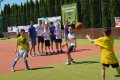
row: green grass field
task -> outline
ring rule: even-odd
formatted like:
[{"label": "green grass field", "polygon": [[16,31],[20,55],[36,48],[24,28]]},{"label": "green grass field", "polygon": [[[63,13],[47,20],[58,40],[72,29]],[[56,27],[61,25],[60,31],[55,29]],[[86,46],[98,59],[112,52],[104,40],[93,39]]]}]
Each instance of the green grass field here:
[{"label": "green grass field", "polygon": [[[101,68],[100,60],[100,56],[92,56],[94,57],[90,57],[85,59],[82,59],[76,60],[81,63],[79,64],[74,64],[67,66],[65,66],[65,63],[59,63],[55,65],[53,65],[42,67],[27,71],[18,71],[13,73],[2,75],[0,75],[0,80],[91,80],[89,79],[94,80],[100,80]],[[120,76],[119,78],[114,77],[115,73],[116,75],[116,70],[111,68],[111,67],[106,70],[106,80],[120,80]],[[80,39],[76,41],[79,43],[77,44],[84,45],[92,45],[88,40],[84,39]],[[120,46],[120,42],[119,40],[115,40],[115,46]],[[13,39],[1,40],[0,41],[16,41],[16,40],[14,37]],[[120,54],[119,52],[116,54],[120,62]]]},{"label": "green grass field", "polygon": [[[1,75],[0,78],[0,80],[100,80],[100,75],[101,69],[100,58],[99,56],[95,56],[90,58],[80,60],[76,60],[81,63],[79,64],[74,64],[66,66],[65,67],[64,63],[57,64],[55,65],[51,65],[46,67],[42,67],[27,71],[20,71],[5,75]],[[120,77],[114,77],[115,73],[116,75],[116,70],[111,68],[111,67],[106,70],[106,80],[120,80]],[[117,56],[119,59],[120,62],[120,54],[117,53]]]},{"label": "green grass field", "polygon": [[[77,44],[82,45],[94,45],[92,44],[86,39],[77,39]],[[16,38],[9,39],[3,40],[2,39],[4,38],[1,38],[0,41],[10,41],[14,42],[18,39]],[[116,39],[114,41],[114,46],[120,46],[120,40]],[[63,43],[66,43],[64,41],[63,39]]]}]

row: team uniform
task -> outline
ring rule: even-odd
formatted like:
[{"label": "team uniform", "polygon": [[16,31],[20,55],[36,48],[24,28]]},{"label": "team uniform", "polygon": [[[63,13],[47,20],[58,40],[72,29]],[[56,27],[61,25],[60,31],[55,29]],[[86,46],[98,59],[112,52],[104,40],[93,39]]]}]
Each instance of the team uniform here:
[{"label": "team uniform", "polygon": [[69,31],[68,30],[69,26],[67,25],[65,25],[64,34],[64,40],[67,42]]},{"label": "team uniform", "polygon": [[62,33],[61,28],[55,28],[56,38],[56,43],[62,43]]},{"label": "team uniform", "polygon": [[46,29],[43,33],[44,34],[45,46],[50,46],[50,36],[48,31],[47,33]]},{"label": "team uniform", "polygon": [[115,55],[114,52],[113,47],[113,43],[114,41],[112,37],[104,36],[106,37],[102,37],[94,40],[94,44],[100,46],[101,48],[101,62],[103,66],[109,67],[110,64],[113,68],[119,67],[118,60]]},{"label": "team uniform", "polygon": [[74,33],[70,34],[69,32],[68,37],[68,41],[70,41],[70,47],[68,49],[69,52],[66,54],[70,54],[70,53],[74,48],[75,46],[76,48],[76,42],[75,38],[76,40],[76,35]]},{"label": "team uniform", "polygon": [[[23,56],[26,66],[27,71],[29,68],[28,62],[27,59],[24,58],[26,58],[28,54],[28,50],[29,38],[21,36],[20,36],[17,41],[17,42],[19,49],[17,56],[17,59],[22,58]],[[12,71],[14,71],[14,68],[17,62],[18,61],[15,59],[12,65]]]},{"label": "team uniform", "polygon": [[56,42],[55,33],[54,35],[55,30],[55,26],[51,26],[51,24],[49,28],[50,32],[50,38],[52,43],[53,41]]},{"label": "team uniform", "polygon": [[28,53],[28,48],[29,38],[20,36],[17,41],[17,42],[19,45],[19,51],[17,57],[19,58],[23,57],[27,57]]},{"label": "team uniform", "polygon": [[41,43],[39,42],[44,43],[44,37],[42,35],[44,31],[44,28],[40,25],[36,27],[37,35],[38,39],[38,43]]},{"label": "team uniform", "polygon": [[30,35],[29,35],[31,42],[32,47],[33,46],[36,45],[36,32],[35,27],[31,26],[30,27],[28,30],[28,31]]}]

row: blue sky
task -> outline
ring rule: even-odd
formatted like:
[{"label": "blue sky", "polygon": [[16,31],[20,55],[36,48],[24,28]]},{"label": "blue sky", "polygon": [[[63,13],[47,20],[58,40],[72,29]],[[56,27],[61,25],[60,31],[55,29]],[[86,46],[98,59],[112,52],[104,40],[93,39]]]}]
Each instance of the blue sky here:
[{"label": "blue sky", "polygon": [[[1,3],[1,8],[3,9],[5,4],[11,4],[9,5],[15,4],[13,3],[19,4],[27,2],[27,0],[3,0]],[[34,1],[36,0],[32,0]],[[1,1],[2,0],[0,0],[0,1]],[[28,0],[28,1],[29,1],[30,0]]]}]

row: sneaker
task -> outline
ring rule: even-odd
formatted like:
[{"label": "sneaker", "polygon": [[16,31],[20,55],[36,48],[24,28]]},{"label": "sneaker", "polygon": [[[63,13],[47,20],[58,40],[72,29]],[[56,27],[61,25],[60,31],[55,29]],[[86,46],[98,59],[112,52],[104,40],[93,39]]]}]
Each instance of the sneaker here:
[{"label": "sneaker", "polygon": [[46,54],[47,55],[49,55],[47,51]]},{"label": "sneaker", "polygon": [[70,65],[72,63],[68,62],[64,65]]},{"label": "sneaker", "polygon": [[25,70],[30,70],[29,66],[27,66]]},{"label": "sneaker", "polygon": [[64,51],[62,50],[60,50],[60,53],[64,53]]},{"label": "sneaker", "polygon": [[13,66],[11,69],[12,73],[13,72],[15,71]]},{"label": "sneaker", "polygon": [[49,56],[51,53],[52,52],[48,52]]},{"label": "sneaker", "polygon": [[31,53],[30,56],[31,57],[33,57]]},{"label": "sneaker", "polygon": [[58,54],[59,54],[59,51],[55,52]]}]

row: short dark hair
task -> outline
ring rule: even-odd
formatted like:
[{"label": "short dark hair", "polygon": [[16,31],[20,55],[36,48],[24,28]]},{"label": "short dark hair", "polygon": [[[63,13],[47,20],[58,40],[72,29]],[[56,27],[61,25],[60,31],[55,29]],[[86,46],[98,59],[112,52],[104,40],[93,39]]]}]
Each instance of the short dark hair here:
[{"label": "short dark hair", "polygon": [[104,32],[106,36],[110,36],[111,34],[111,28],[110,27],[106,27],[105,29],[104,27]]},{"label": "short dark hair", "polygon": [[25,30],[23,29],[21,29],[20,32],[25,32]]},{"label": "short dark hair", "polygon": [[50,22],[50,24],[53,24],[53,22]]}]

